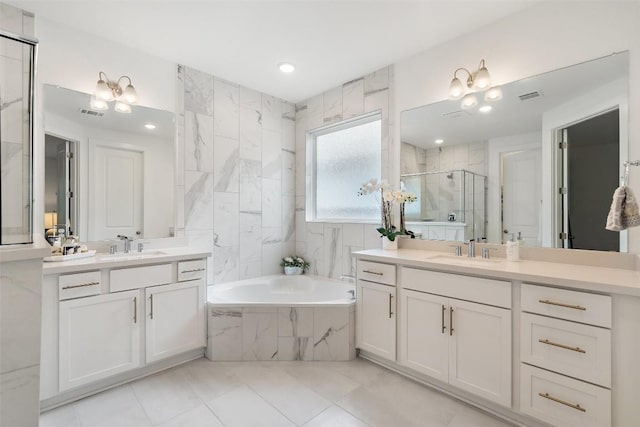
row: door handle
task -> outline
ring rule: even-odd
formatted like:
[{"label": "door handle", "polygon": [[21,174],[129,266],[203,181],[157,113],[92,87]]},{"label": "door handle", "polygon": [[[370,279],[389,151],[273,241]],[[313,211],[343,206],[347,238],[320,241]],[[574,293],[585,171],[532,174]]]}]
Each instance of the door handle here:
[{"label": "door handle", "polygon": [[137,322],[137,297],[134,297],[133,301],[134,309],[134,318],[133,316],[134,324],[138,323]]},{"label": "door handle", "polygon": [[454,331],[453,324],[453,314],[454,310],[453,307],[450,307],[449,320],[450,324],[449,328],[450,336],[452,336]]},{"label": "door handle", "polygon": [[504,234],[508,234],[509,233],[508,229],[504,229],[503,232]]},{"label": "door handle", "polygon": [[442,305],[442,311],[441,322],[442,334],[444,334],[446,329],[445,322],[445,315],[446,309],[445,305]]},{"label": "door handle", "polygon": [[151,294],[149,298],[150,300],[150,319],[153,319],[153,294]]},{"label": "door handle", "polygon": [[393,314],[392,309],[392,301],[393,295],[391,294],[389,294],[389,319],[391,319]]}]

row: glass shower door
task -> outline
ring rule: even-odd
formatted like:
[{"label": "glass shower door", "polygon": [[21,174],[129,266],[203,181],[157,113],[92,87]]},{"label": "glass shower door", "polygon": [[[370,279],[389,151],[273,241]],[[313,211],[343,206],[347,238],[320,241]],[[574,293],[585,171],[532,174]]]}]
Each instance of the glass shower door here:
[{"label": "glass shower door", "polygon": [[0,172],[0,244],[32,243],[32,169],[33,125],[33,88],[35,43],[16,36],[0,33]]}]

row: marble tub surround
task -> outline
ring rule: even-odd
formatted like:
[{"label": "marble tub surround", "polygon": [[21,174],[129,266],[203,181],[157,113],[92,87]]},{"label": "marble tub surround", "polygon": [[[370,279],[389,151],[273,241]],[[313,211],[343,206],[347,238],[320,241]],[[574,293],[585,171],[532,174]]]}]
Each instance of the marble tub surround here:
[{"label": "marble tub surround", "polygon": [[207,357],[214,361],[279,360],[306,360],[327,361],[352,360],[355,356],[355,304],[344,307],[321,308],[315,307],[271,307],[267,308],[249,307],[221,307],[210,303],[208,317],[208,338]]},{"label": "marble tub surround", "polygon": [[208,284],[222,283],[277,273],[282,254],[295,252],[295,106],[277,98],[249,89],[188,67],[178,66],[177,80],[178,84],[178,176],[177,195],[183,195],[184,203],[177,203],[177,235],[186,237],[190,247],[212,253],[208,260]]},{"label": "marble tub surround", "polygon": [[345,274],[355,275],[355,259],[351,254],[358,250],[381,247],[380,234],[375,230],[379,225],[369,224],[306,222],[305,201],[307,189],[307,175],[310,169],[306,163],[306,132],[330,124],[366,113],[380,111],[382,119],[382,179],[392,178],[391,169],[396,157],[396,143],[393,139],[393,118],[391,112],[393,108],[393,66],[388,66],[360,78],[350,81],[307,100],[296,104],[295,127],[295,178],[295,232],[296,252],[311,262],[310,273],[335,278]]}]

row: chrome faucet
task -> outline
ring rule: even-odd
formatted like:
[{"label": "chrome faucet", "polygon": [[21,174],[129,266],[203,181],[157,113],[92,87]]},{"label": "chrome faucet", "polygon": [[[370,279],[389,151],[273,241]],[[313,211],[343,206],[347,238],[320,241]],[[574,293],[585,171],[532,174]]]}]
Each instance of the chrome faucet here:
[{"label": "chrome faucet", "polygon": [[133,239],[130,238],[130,237],[123,235],[117,235],[118,238],[124,242],[124,253],[130,253],[131,251],[131,243]]},{"label": "chrome faucet", "polygon": [[467,255],[472,258],[475,257],[475,243],[474,239],[471,239],[467,242],[465,242],[465,245],[468,245],[467,250]]}]

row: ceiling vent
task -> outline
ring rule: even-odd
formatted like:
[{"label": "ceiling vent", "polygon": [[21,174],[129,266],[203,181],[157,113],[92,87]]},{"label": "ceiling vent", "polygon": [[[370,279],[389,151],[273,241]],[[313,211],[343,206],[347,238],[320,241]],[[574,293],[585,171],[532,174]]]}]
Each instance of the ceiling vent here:
[{"label": "ceiling vent", "polygon": [[97,117],[101,117],[105,114],[104,113],[97,111],[83,108],[78,111],[82,114],[85,114],[91,116]]},{"label": "ceiling vent", "polygon": [[524,101],[542,96],[542,93],[539,91],[535,91],[527,93],[518,96],[521,101]]},{"label": "ceiling vent", "polygon": [[452,112],[444,113],[442,116],[443,118],[452,119],[469,116],[470,114],[469,112],[461,110],[457,110]]}]

